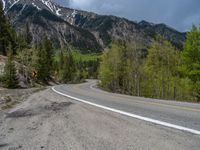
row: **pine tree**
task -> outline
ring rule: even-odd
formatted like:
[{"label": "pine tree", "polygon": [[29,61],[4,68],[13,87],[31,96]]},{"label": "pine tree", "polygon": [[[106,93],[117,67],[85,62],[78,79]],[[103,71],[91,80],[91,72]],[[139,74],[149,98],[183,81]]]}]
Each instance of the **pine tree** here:
[{"label": "pine tree", "polygon": [[18,50],[17,48],[18,51],[22,51],[24,49],[30,48],[29,47],[25,37],[22,33],[18,33],[17,38],[18,47],[17,45]]},{"label": "pine tree", "polygon": [[50,74],[52,73],[53,67],[52,68],[53,64],[53,47],[50,40],[46,37],[43,39],[43,48],[46,53],[46,56],[43,57],[46,57],[46,61],[47,65],[46,66],[48,71],[47,74],[49,74],[49,77],[48,77],[50,80]]},{"label": "pine tree", "polygon": [[46,82],[51,79],[51,77],[53,66],[53,49],[52,45],[47,37],[45,37],[41,43],[37,44],[36,49],[36,57],[35,68],[38,73],[38,80],[43,81],[41,82]]},{"label": "pine tree", "polygon": [[[74,62],[72,54],[70,50],[68,50],[63,54],[62,52],[60,58],[60,71],[59,71],[60,73],[60,77],[61,81],[65,82],[66,83],[72,81],[73,81],[74,78],[75,68]],[[63,63],[62,65],[61,63],[62,61]]]},{"label": "pine tree", "polygon": [[13,60],[13,52],[11,48],[11,44],[8,48],[8,57],[5,65],[4,72],[4,81],[5,87],[10,88],[14,88],[18,87],[18,80],[16,71],[15,64]]},{"label": "pine tree", "polygon": [[10,43],[11,45],[14,53],[15,53],[17,45],[16,42],[16,35],[14,31],[11,27],[7,19],[4,14],[2,3],[0,1],[0,54],[6,55],[6,50]]},{"label": "pine tree", "polygon": [[50,75],[49,76],[49,71],[47,65],[47,53],[43,47],[42,48],[42,43],[40,43],[37,45],[36,54],[37,59],[36,57],[36,59],[35,68],[38,73],[38,77],[37,75],[38,80],[42,81],[43,82],[47,82],[48,78]]},{"label": "pine tree", "polygon": [[26,25],[26,29],[25,36],[26,42],[29,46],[31,44],[32,40],[32,35],[30,31],[30,27],[28,23]]}]

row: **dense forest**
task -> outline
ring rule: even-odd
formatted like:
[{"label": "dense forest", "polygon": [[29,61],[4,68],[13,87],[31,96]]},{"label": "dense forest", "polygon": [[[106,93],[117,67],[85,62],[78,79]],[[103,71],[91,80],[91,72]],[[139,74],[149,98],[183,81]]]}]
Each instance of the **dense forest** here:
[{"label": "dense forest", "polygon": [[151,46],[147,48],[147,52],[143,49],[145,49],[140,43],[136,43],[114,42],[105,50],[100,67],[100,84],[104,89],[116,92],[138,96],[142,96],[147,97],[163,99],[186,100],[196,101],[200,102],[200,31],[197,27],[193,26],[191,32],[188,33],[186,42],[185,42],[183,50],[179,50],[172,46],[173,45],[158,34],[155,39],[151,44]]},{"label": "dense forest", "polygon": [[114,92],[132,95],[163,99],[186,100],[200,102],[200,29],[194,26],[191,31],[187,33],[187,39],[182,50],[176,49],[171,43],[161,36],[157,35],[149,47],[144,47],[144,45],[140,43],[118,41],[114,41],[105,49],[103,54],[83,54],[72,46],[68,45],[62,49],[54,49],[51,40],[46,36],[44,36],[43,40],[32,44],[32,36],[29,30],[29,24],[26,25],[26,31],[17,33],[13,30],[8,20],[5,16],[0,2],[0,55],[4,55],[8,57],[4,69],[3,75],[0,75],[0,84],[8,88],[16,88],[20,86],[19,82],[22,78],[26,85],[34,86],[36,84],[48,84],[51,80],[60,83],[74,83],[81,82],[88,78],[99,78],[101,87],[107,90]]}]

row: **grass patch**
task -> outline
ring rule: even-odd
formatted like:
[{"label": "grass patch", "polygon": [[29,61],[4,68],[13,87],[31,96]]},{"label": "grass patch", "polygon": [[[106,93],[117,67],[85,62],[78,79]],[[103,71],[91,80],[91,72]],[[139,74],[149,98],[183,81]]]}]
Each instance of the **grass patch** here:
[{"label": "grass patch", "polygon": [[8,103],[4,104],[1,108],[3,109],[1,110],[9,109],[13,108],[15,105],[19,103],[20,102],[15,101]]},{"label": "grass patch", "polygon": [[[72,55],[75,62],[81,62],[79,61],[84,62],[95,61],[99,61],[97,60],[101,59],[102,55],[102,53],[93,53],[89,54],[85,53],[84,54],[79,51],[72,51]],[[55,53],[54,60],[58,62],[59,61],[60,51],[58,51]]]},{"label": "grass patch", "polygon": [[97,53],[87,54],[83,54],[77,51],[73,51],[72,53],[73,59],[74,57],[75,62],[83,61],[84,62],[92,61],[96,61],[100,59],[102,55],[101,53]]},{"label": "grass patch", "polygon": [[1,91],[0,90],[0,95],[2,95],[2,97],[0,97],[1,101],[2,99],[0,106],[0,111],[1,109],[3,110],[10,109],[14,107],[18,104],[22,102],[27,99],[30,95],[46,89],[45,87],[37,87],[39,88],[25,89],[5,89]]}]

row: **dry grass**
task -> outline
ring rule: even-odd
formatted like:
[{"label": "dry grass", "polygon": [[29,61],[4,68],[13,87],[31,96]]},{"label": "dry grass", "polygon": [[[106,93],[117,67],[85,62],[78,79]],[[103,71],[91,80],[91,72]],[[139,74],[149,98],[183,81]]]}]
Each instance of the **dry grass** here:
[{"label": "dry grass", "polygon": [[0,91],[0,110],[9,109],[14,107],[15,105],[20,103],[24,101],[28,97],[32,94],[45,89],[44,87],[41,87],[39,88],[22,89],[9,89],[1,88]]}]

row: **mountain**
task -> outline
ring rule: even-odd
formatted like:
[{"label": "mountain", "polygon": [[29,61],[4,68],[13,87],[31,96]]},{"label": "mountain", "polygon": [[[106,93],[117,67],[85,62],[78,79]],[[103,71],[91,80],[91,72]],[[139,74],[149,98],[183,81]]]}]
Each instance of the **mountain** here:
[{"label": "mountain", "polygon": [[82,11],[63,7],[50,0],[7,0],[9,1],[2,0],[4,8],[5,14],[9,17],[14,28],[19,32],[25,32],[26,27],[28,23],[28,25],[34,41],[39,41],[46,34],[53,42],[55,47],[63,47],[70,44],[84,52],[97,52],[101,51],[104,47],[108,46],[112,40],[117,40],[132,41],[139,42],[146,46],[148,46],[155,37],[156,34],[160,34],[163,36],[178,48],[182,47],[185,40],[185,33],[181,33],[170,27],[164,24],[153,24],[145,21],[137,22],[131,21],[123,18],[112,16],[99,15],[91,12]]},{"label": "mountain", "polygon": [[70,24],[59,16],[59,7],[50,1],[46,0],[10,0],[5,3],[4,10],[6,14],[10,19],[13,26],[17,32],[25,33],[27,25],[28,25],[30,33],[31,33],[33,38],[33,42],[40,41],[45,35],[49,37],[56,48],[63,47],[67,46],[69,44],[79,49],[83,52],[97,52],[101,50],[101,48],[93,34],[85,29],[79,28]]}]

